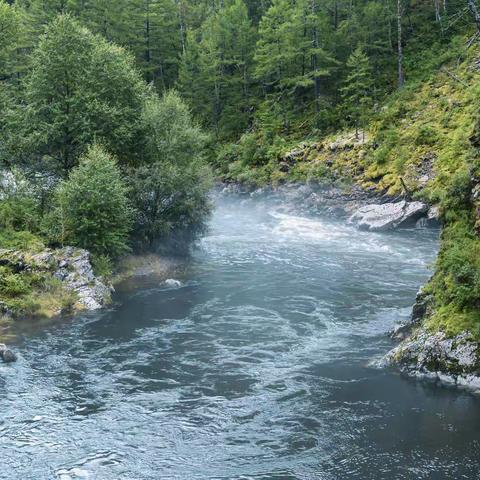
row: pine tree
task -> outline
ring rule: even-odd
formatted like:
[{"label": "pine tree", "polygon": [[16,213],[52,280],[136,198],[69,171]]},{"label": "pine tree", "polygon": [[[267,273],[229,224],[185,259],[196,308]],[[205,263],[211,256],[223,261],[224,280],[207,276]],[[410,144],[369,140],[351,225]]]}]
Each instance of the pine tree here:
[{"label": "pine tree", "polygon": [[273,0],[272,5],[263,17],[259,26],[259,37],[255,51],[255,78],[261,81],[264,94],[268,102],[275,104],[279,107],[283,128],[287,129],[289,125],[287,108],[288,97],[297,82],[298,75],[301,70],[301,58],[297,44],[298,32],[295,28],[295,12],[293,3],[289,0]]},{"label": "pine tree", "polygon": [[369,59],[366,55],[360,45],[350,56],[347,62],[349,73],[345,81],[345,86],[341,89],[343,96],[344,104],[355,126],[356,138],[359,136],[359,126],[363,125],[368,113],[372,106],[372,86],[373,82],[370,63]]},{"label": "pine tree", "polygon": [[229,136],[240,133],[248,126],[252,103],[251,92],[251,75],[255,34],[248,16],[248,11],[243,0],[230,0],[207,18],[200,30],[188,33],[185,53],[182,56],[179,83],[179,89],[200,116],[205,124],[211,127],[221,136]]},{"label": "pine tree", "polygon": [[15,8],[7,4],[4,0],[0,0],[0,82],[9,78],[12,74],[14,70],[14,54],[20,39],[20,31],[21,27],[20,12]]}]

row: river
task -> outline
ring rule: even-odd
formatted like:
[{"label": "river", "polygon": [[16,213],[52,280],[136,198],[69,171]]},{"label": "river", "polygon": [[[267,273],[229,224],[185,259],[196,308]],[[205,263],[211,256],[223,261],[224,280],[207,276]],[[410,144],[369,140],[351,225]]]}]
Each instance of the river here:
[{"label": "river", "polygon": [[480,465],[480,399],[465,392],[439,387],[368,366],[393,345],[386,335],[396,322],[408,317],[418,287],[428,279],[437,248],[438,231],[413,229],[384,234],[361,232],[342,222],[302,214],[268,198],[252,200],[231,197],[218,199],[209,234],[204,237],[178,282],[152,280],[139,291],[119,293],[110,309],[56,322],[41,328],[18,327],[15,349],[21,357],[15,365],[0,365],[0,478],[26,480],[60,479],[139,480],[148,479],[211,480],[449,479],[477,479]]}]

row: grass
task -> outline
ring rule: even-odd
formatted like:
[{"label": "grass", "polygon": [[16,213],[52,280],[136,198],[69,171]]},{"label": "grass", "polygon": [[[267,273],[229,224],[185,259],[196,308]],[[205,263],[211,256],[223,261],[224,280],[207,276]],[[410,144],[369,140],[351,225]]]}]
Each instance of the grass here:
[{"label": "grass", "polygon": [[49,270],[41,269],[36,270],[33,264],[27,269],[19,270],[12,264],[0,266],[0,298],[6,307],[13,312],[15,317],[45,317],[49,318],[57,315],[62,312],[66,312],[71,311],[76,301],[76,295],[72,292],[65,289],[60,281],[52,276],[53,272]]}]

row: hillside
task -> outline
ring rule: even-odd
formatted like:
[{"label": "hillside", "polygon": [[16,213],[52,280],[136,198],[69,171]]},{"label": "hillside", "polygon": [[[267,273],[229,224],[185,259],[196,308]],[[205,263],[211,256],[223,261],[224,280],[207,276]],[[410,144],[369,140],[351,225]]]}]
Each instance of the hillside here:
[{"label": "hillside", "polygon": [[253,187],[286,182],[315,182],[339,185],[347,191],[355,184],[371,194],[387,195],[391,199],[405,198],[421,200],[437,208],[443,225],[440,251],[431,281],[423,288],[424,298],[428,298],[429,307],[422,321],[422,329],[433,334],[442,331],[449,339],[461,334],[463,339],[480,340],[480,287],[479,188],[480,176],[478,158],[479,137],[478,102],[480,91],[478,58],[480,51],[477,45],[469,45],[465,41],[456,43],[455,50],[445,54],[438,67],[392,95],[380,107],[364,131],[341,131],[325,137],[310,138],[298,143],[290,141],[269,150],[263,148],[261,136],[252,134],[221,153],[217,171],[226,181],[245,182]]}]

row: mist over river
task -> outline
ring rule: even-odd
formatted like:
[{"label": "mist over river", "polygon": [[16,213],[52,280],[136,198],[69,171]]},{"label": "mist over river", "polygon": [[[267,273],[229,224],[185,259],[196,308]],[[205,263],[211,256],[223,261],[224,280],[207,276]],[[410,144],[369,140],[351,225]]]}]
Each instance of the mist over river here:
[{"label": "mist over river", "polygon": [[408,317],[418,288],[428,279],[437,248],[438,231],[413,229],[384,234],[360,232],[343,222],[303,214],[269,197],[253,199],[220,196],[209,229],[182,275],[168,282],[152,279],[141,291],[118,293],[113,308],[33,329],[18,324],[15,349],[21,357],[15,365],[0,365],[0,478],[28,480],[59,479],[140,480],[147,479],[212,480],[449,479],[477,479],[480,467],[480,399],[470,394],[404,378],[395,372],[371,368],[369,362],[385,353],[393,344],[385,334],[398,322]]}]

